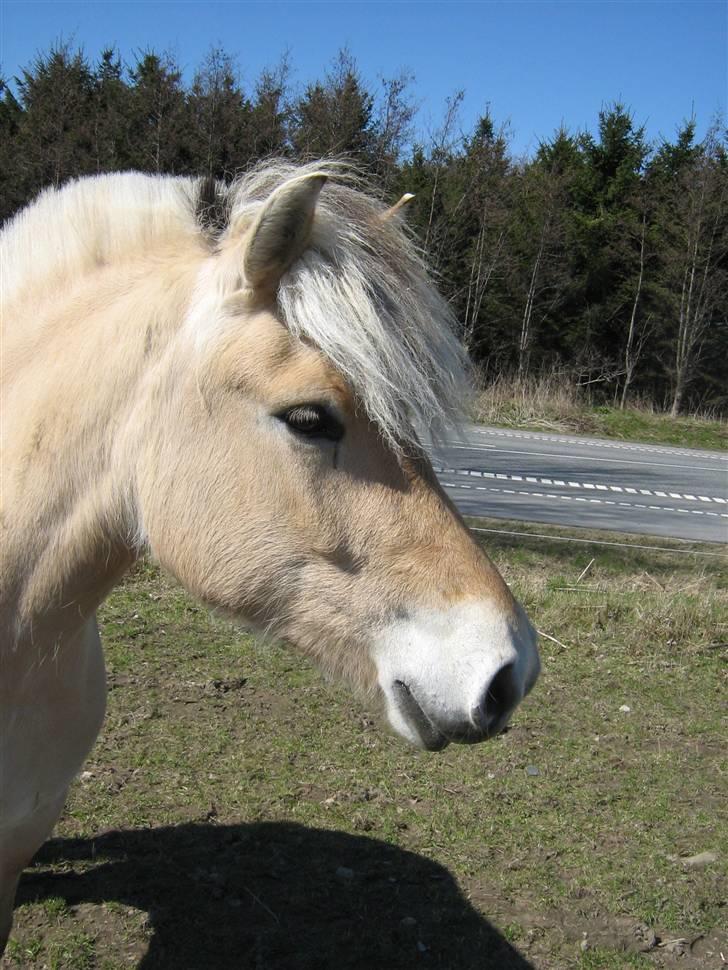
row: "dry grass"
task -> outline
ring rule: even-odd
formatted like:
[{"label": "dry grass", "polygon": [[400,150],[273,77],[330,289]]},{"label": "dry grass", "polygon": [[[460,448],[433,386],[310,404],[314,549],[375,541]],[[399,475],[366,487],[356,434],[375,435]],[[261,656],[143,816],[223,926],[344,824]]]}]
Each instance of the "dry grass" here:
[{"label": "dry grass", "polygon": [[585,413],[591,406],[582,389],[578,387],[562,373],[553,370],[536,376],[531,376],[521,379],[501,373],[482,377],[476,400],[476,420],[483,423],[494,424],[506,423],[513,426],[528,427],[557,431],[576,430],[583,425],[584,430],[590,430],[588,417]]},{"label": "dry grass", "polygon": [[485,424],[551,432],[584,434],[626,440],[639,440],[675,445],[723,450],[728,449],[728,421],[719,417],[700,414],[675,418],[660,410],[650,401],[633,399],[623,411],[615,406],[596,404],[588,388],[578,385],[573,375],[561,370],[553,369],[522,378],[500,372],[481,376],[473,413],[474,420]]}]

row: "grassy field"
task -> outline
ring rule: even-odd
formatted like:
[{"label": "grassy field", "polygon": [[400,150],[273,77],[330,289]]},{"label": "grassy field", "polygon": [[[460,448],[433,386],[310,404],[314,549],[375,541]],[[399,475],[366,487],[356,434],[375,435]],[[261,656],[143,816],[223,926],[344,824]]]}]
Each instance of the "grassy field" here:
[{"label": "grassy field", "polygon": [[475,399],[473,416],[475,420],[485,424],[539,431],[577,434],[712,450],[728,450],[728,420],[701,416],[679,416],[675,418],[653,407],[634,402],[623,410],[615,406],[593,405],[585,391],[556,373],[522,380],[498,376],[482,379],[482,388]]},{"label": "grassy field", "polygon": [[728,638],[728,568],[721,558],[692,554],[702,548],[660,540],[676,549],[669,553],[490,535],[486,546],[543,632],[543,677],[504,735],[484,746],[451,747],[436,755],[413,751],[387,732],[380,713],[342,687],[326,684],[309,664],[275,646],[262,645],[197,606],[151,565],[143,563],[109,599],[101,615],[109,672],[109,708],[105,729],[71,795],[57,832],[22,879],[13,938],[1,967],[116,969],[251,968],[438,968],[516,970],[723,967],[728,945],[719,928],[725,924],[725,651]]}]

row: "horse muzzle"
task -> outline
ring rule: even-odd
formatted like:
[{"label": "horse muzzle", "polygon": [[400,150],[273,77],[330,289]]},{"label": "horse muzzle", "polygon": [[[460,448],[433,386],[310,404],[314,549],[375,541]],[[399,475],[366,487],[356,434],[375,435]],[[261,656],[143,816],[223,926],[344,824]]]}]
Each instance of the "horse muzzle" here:
[{"label": "horse muzzle", "polygon": [[443,749],[449,742],[472,744],[495,737],[505,728],[513,711],[534,685],[540,669],[535,632],[519,606],[510,617],[499,616],[485,603],[458,605],[442,612],[427,611],[395,623],[380,635],[375,656],[390,723],[396,732],[419,747],[433,751]]}]

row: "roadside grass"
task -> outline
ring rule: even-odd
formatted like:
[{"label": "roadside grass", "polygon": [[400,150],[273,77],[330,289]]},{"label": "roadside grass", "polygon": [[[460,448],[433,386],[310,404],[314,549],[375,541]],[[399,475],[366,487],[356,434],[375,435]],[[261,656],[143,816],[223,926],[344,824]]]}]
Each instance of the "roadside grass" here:
[{"label": "roadside grass", "polygon": [[[100,615],[108,662],[109,708],[103,733],[73,790],[58,831],[21,883],[15,930],[2,967],[128,968],[432,967],[540,970],[670,967],[718,967],[727,942],[719,933],[725,922],[725,654],[728,637],[728,564],[718,557],[693,555],[716,547],[659,540],[671,553],[489,534],[483,543],[545,636],[542,640],[543,676],[502,737],[475,747],[452,746],[437,755],[418,752],[388,734],[380,711],[342,686],[326,684],[311,664],[273,644],[263,644],[199,607],[149,562],[142,563],[110,597]],[[479,526],[508,530],[508,523],[479,521]],[[713,853],[716,861],[691,862],[701,852]],[[551,534],[548,526],[514,528]]]},{"label": "roadside grass", "polygon": [[728,450],[728,421],[692,416],[679,416],[673,419],[669,414],[633,408],[620,409],[604,406],[593,408],[590,416],[594,427],[594,434],[604,437],[658,443],[710,450]]},{"label": "roadside grass", "polygon": [[499,375],[483,379],[473,407],[473,420],[485,424],[526,430],[576,434],[711,450],[728,450],[728,421],[716,417],[698,416],[679,416],[674,418],[649,404],[633,401],[623,410],[615,406],[593,404],[588,395],[562,375],[556,373],[520,380]]}]

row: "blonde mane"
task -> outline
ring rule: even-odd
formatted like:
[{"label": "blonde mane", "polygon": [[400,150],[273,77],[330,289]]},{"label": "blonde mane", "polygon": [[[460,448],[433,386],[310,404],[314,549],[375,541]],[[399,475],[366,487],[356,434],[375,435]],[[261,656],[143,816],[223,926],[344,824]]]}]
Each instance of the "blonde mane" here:
[{"label": "blonde mane", "polygon": [[58,284],[83,275],[96,266],[121,260],[131,253],[148,248],[158,240],[181,233],[193,235],[199,232],[194,203],[197,181],[170,177],[157,177],[136,173],[124,173],[95,176],[71,181],[59,189],[48,188],[29,206],[22,210],[0,232],[0,301],[4,309],[19,296],[50,283]]},{"label": "blonde mane", "polygon": [[311,245],[283,277],[277,295],[281,318],[292,334],[317,346],[349,382],[369,417],[397,450],[417,442],[416,427],[436,435],[459,418],[469,389],[467,359],[456,336],[452,312],[431,283],[415,245],[398,218],[383,219],[386,207],[366,193],[348,167],[339,162],[314,163],[302,166],[285,161],[266,162],[230,185],[199,179],[141,175],[137,173],[104,175],[74,181],[59,189],[47,189],[0,233],[0,310],[30,291],[77,278],[97,266],[110,263],[176,238],[198,238],[210,251],[246,229],[269,194],[291,177],[323,171],[329,178],[319,200]]}]

